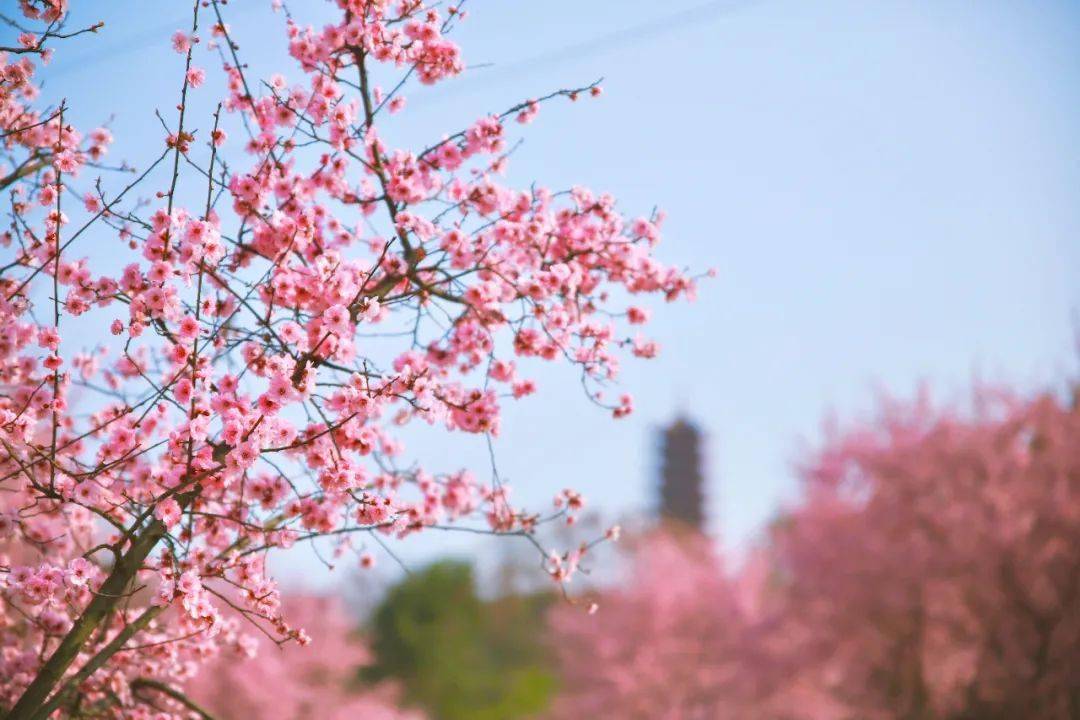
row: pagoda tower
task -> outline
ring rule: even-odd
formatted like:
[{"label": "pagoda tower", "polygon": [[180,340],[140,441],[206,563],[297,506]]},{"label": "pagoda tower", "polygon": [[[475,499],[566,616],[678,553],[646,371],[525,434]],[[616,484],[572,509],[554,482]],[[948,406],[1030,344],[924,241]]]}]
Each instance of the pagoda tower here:
[{"label": "pagoda tower", "polygon": [[702,450],[703,435],[698,426],[681,414],[676,420],[661,431],[659,454],[659,493],[658,512],[662,520],[674,521],[702,533],[705,528],[703,455]]}]

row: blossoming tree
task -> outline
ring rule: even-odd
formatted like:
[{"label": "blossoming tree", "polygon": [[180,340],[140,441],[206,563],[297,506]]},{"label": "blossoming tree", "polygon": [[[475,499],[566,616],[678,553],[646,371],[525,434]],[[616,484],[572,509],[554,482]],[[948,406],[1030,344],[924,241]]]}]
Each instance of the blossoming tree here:
[{"label": "blossoming tree", "polygon": [[[302,626],[311,648],[292,642],[279,647],[266,634],[249,635],[242,648],[223,652],[207,663],[186,690],[187,699],[218,720],[244,720],[248,718],[279,718],[283,720],[303,720],[314,717],[330,720],[424,720],[420,711],[399,709],[397,688],[386,682],[367,688],[356,688],[356,669],[370,664],[372,656],[366,644],[356,634],[356,622],[350,619],[340,599],[335,596],[285,594],[282,605],[291,622]],[[151,696],[163,687],[145,683],[137,691]]]},{"label": "blossoming tree", "polygon": [[888,405],[879,422],[837,434],[801,469],[806,497],[776,521],[767,542],[737,574],[725,575],[701,538],[680,541],[663,534],[642,539],[628,585],[603,593],[594,617],[567,606],[556,608],[552,623],[565,681],[558,717],[590,717],[607,710],[627,718],[772,718],[778,720],[946,720],[1032,717],[1069,720],[1080,708],[1080,493],[1080,409],[1049,394],[1025,398],[982,392],[974,415],[934,410],[927,402]]},{"label": "blossoming tree", "polygon": [[625,582],[620,587],[601,594],[598,605],[583,613],[581,606],[560,605],[553,609],[551,622],[564,682],[551,716],[558,718],[609,717],[646,720],[715,720],[753,716],[738,700],[752,680],[742,671],[741,644],[744,624],[736,590],[705,538],[695,535],[658,532],[638,539]]},{"label": "blossoming tree", "polygon": [[[537,524],[575,512],[581,499],[566,490],[546,516],[512,507],[505,486],[481,483],[465,470],[419,467],[404,453],[400,427],[421,421],[455,433],[498,434],[500,404],[535,392],[518,361],[530,358],[569,363],[579,370],[589,398],[619,417],[632,411],[630,396],[609,399],[602,388],[617,375],[620,351],[650,357],[656,345],[628,331],[648,318],[630,296],[653,294],[672,300],[693,294],[693,278],[652,258],[661,216],[624,219],[611,196],[580,188],[510,187],[502,181],[513,126],[531,122],[544,102],[600,95],[596,84],[524,101],[462,129],[440,128],[426,147],[393,147],[381,132],[405,106],[405,91],[461,74],[465,64],[447,34],[466,14],[459,8],[408,0],[336,0],[337,20],[318,30],[286,17],[289,54],[301,80],[252,76],[229,32],[223,0],[195,0],[190,26],[172,37],[179,94],[176,110],[161,114],[161,152],[120,183],[100,162],[113,139],[108,129],[78,130],[66,101],[39,96],[40,67],[66,38],[101,28],[66,29],[67,0],[21,0],[18,41],[0,54],[0,186],[9,202],[0,283],[0,709],[12,720],[52,717],[178,717],[194,712],[182,690],[202,660],[258,631],[284,642],[304,635],[289,619],[266,567],[266,553],[327,536],[348,551],[351,537],[398,538],[476,516],[490,533],[532,537]],[[219,66],[227,93],[212,113],[199,114],[192,101],[210,79],[202,57]],[[565,580],[580,559],[581,549],[543,560],[555,579]],[[95,348],[78,344],[94,334]]]},{"label": "blossoming tree", "polygon": [[777,527],[773,551],[785,598],[785,635],[800,638],[787,650],[802,657],[798,671],[847,709],[841,717],[928,718],[1072,718],[1080,711],[1080,670],[1075,662],[1080,646],[1080,411],[1049,394],[1027,399],[982,391],[976,417],[932,410],[927,402],[889,407],[877,425],[837,435],[804,469],[808,499]]}]

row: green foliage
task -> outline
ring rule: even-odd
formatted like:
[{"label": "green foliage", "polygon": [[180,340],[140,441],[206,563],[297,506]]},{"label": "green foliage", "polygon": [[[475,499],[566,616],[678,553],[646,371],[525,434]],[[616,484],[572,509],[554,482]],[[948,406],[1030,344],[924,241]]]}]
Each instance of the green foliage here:
[{"label": "green foliage", "polygon": [[545,710],[556,689],[556,674],[541,639],[544,612],[552,600],[550,595],[510,596],[487,602],[477,596],[472,569],[467,563],[442,560],[411,576],[392,589],[373,615],[371,628],[375,663],[362,672],[366,680],[393,678],[403,682],[407,701],[424,707],[435,720],[508,720],[530,716]]}]

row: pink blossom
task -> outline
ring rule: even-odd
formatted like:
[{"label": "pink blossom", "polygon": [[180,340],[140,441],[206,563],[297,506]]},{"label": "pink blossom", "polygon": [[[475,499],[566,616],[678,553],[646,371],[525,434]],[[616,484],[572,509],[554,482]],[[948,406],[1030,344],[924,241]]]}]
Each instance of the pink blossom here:
[{"label": "pink blossom", "polygon": [[177,30],[172,37],[172,48],[178,53],[185,54],[191,50],[193,38],[182,31]]},{"label": "pink blossom", "polygon": [[164,523],[166,527],[170,528],[176,525],[179,521],[181,517],[181,509],[177,501],[172,498],[167,498],[161,501],[156,505],[154,513],[156,517]]}]

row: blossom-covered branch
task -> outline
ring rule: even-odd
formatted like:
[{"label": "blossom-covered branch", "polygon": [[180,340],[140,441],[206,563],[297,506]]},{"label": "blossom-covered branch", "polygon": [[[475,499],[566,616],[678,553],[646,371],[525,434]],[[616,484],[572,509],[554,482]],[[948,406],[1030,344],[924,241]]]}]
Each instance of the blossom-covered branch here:
[{"label": "blossom-covered branch", "polygon": [[[0,53],[0,185],[10,200],[0,277],[0,648],[0,705],[8,718],[185,716],[195,710],[182,691],[202,660],[256,631],[281,642],[303,637],[285,613],[266,565],[267,553],[321,538],[371,564],[364,544],[452,526],[529,539],[555,580],[566,583],[589,547],[548,553],[534,536],[540,523],[572,521],[583,500],[567,489],[546,514],[514,507],[503,482],[485,483],[458,467],[425,469],[408,458],[401,435],[408,424],[425,423],[451,432],[498,436],[501,406],[538,391],[525,373],[529,359],[566,362],[578,368],[590,399],[620,417],[632,410],[631,396],[607,397],[624,349],[647,359],[656,344],[630,331],[649,317],[631,296],[693,297],[694,278],[653,258],[662,216],[625,218],[611,196],[582,188],[513,187],[503,182],[513,128],[532,122],[543,103],[601,94],[596,83],[519,102],[414,149],[392,146],[383,130],[407,110],[405,93],[462,73],[462,54],[446,35],[466,13],[413,0],[338,0],[338,20],[317,30],[286,14],[287,47],[300,78],[256,77],[243,61],[219,0],[194,1],[190,25],[172,36],[179,92],[176,113],[157,113],[162,149],[132,181],[110,195],[108,181],[87,179],[114,139],[105,127],[83,134],[72,125],[72,99],[39,105],[37,77],[63,32],[67,0],[21,0],[27,28],[17,48]],[[217,78],[227,91],[204,114],[196,101]],[[222,66],[216,78],[202,66],[205,58]]]}]

